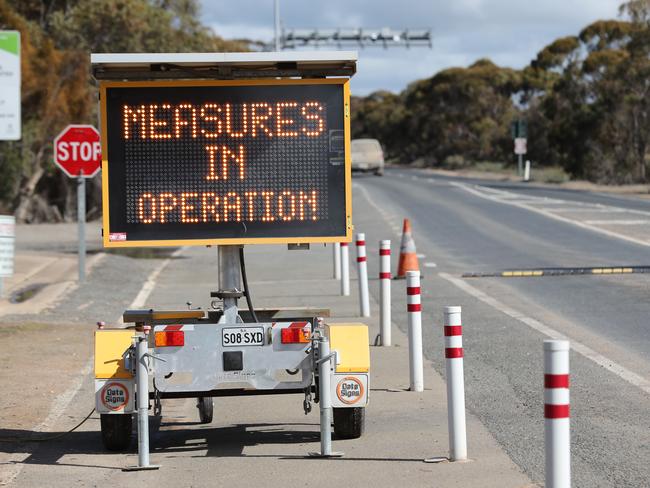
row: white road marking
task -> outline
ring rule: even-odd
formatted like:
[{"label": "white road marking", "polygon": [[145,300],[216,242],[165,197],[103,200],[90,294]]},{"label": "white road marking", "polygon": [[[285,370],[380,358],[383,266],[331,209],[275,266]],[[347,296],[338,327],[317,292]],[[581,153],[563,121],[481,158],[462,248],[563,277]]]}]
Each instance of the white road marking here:
[{"label": "white road marking", "polygon": [[452,276],[446,273],[439,273],[440,277],[450,282],[463,291],[503,313],[527,325],[533,329],[553,339],[558,339],[569,340],[573,350],[619,377],[625,381],[647,393],[650,394],[650,381],[621,365],[602,355],[585,345],[568,337],[560,332],[533,318],[529,317],[522,313],[510,307],[469,284],[463,280]]},{"label": "white road marking", "polygon": [[80,305],[75,309],[79,311],[80,311],[85,309],[89,307],[93,302],[94,301],[91,301],[84,303]]},{"label": "white road marking", "polygon": [[[522,322],[537,331],[551,338],[569,340],[573,350],[621,378],[625,381],[637,387],[646,393],[650,394],[650,381],[600,354],[582,343],[570,339],[563,334],[533,318],[529,317],[522,313],[504,304],[467,283],[463,280],[442,272],[438,275],[453,284],[463,291],[511,317]],[[373,201],[365,188],[359,187],[369,203],[386,219],[390,219],[388,213]],[[571,223],[576,223],[568,219],[559,218],[551,214],[551,217]],[[462,188],[468,191],[473,192],[471,188]],[[455,186],[464,187],[464,184],[460,183]],[[640,241],[644,246],[649,244]],[[592,228],[599,231],[602,229]],[[506,203],[513,204],[511,201]],[[614,234],[615,238],[619,236]]]},{"label": "white road marking", "polygon": [[437,264],[433,262],[425,262],[424,265],[424,267],[429,268],[436,268],[437,266]]},{"label": "white road marking", "polygon": [[166,268],[173,258],[175,258],[183,252],[184,248],[179,248],[168,258],[163,261],[152,271],[138,294],[128,308],[131,309],[136,309],[144,306],[145,303],[156,285],[156,281],[160,273]]},{"label": "white road marking", "polygon": [[366,200],[378,213],[388,224],[391,229],[395,235],[399,238],[400,236],[401,228],[397,222],[395,222],[395,217],[391,214],[386,211],[386,209],[376,203],[371,197],[368,192],[366,188],[358,184],[353,184],[353,188],[358,189],[362,194]]},{"label": "white road marking", "polygon": [[423,259],[426,258],[426,255],[424,254],[418,253],[417,255],[416,253],[416,257],[419,259]]},{"label": "white road marking", "polygon": [[564,207],[548,208],[538,207],[538,208],[549,211],[564,212],[600,213],[612,214],[621,213],[625,213],[628,211],[626,209],[622,209],[610,207],[606,208],[598,208],[576,207],[578,208]]},{"label": "white road marking", "polygon": [[[495,202],[514,206],[537,213],[549,218],[573,225],[615,238],[643,246],[650,247],[650,242],[621,234],[615,232],[582,222],[557,215],[556,214],[540,208],[529,205],[525,205],[515,201],[507,201],[485,193],[460,182],[451,182],[450,184],[458,187],[481,198],[487,199]],[[629,212],[632,213],[638,213],[639,211]]]},{"label": "white road marking", "polygon": [[613,220],[587,220],[583,222],[590,225],[643,225],[650,224],[650,220]]}]

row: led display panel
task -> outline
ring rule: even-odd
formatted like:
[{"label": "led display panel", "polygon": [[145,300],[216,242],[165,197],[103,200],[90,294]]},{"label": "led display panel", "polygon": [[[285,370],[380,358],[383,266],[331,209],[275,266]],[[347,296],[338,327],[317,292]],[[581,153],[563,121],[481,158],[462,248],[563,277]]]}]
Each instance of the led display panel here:
[{"label": "led display panel", "polygon": [[103,156],[104,242],[105,246],[182,245],[329,242],[349,239],[351,235],[349,136],[349,96],[347,79],[273,80],[259,81],[202,81],[102,82],[100,86]]}]

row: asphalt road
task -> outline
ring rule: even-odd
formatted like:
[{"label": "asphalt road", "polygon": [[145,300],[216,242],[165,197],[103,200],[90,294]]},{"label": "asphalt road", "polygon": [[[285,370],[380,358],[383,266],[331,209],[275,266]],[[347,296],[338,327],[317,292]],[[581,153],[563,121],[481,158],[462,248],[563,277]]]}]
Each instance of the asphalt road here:
[{"label": "asphalt road", "polygon": [[[574,487],[646,487],[650,478],[650,382],[650,344],[647,332],[649,274],[515,278],[462,278],[463,273],[525,268],[650,265],[650,204],[644,200],[505,183],[434,176],[422,171],[388,171],[386,177],[362,176],[354,179],[354,223],[357,231],[366,233],[371,294],[377,299],[378,240],[392,238],[395,262],[403,217],[411,218],[423,273],[423,328],[425,355],[443,376],[442,306],[462,305],[463,314],[467,407],[529,478],[542,486],[544,477],[542,341],[550,336],[567,336],[575,347],[571,354],[572,467]],[[204,485],[214,472],[205,468],[204,451],[220,459],[214,469],[233,478],[243,471],[261,484],[271,475],[278,481],[292,479],[277,453],[292,463],[314,443],[315,418],[304,419],[293,401],[274,425],[261,423],[253,410],[238,411],[239,403],[216,421],[220,427],[215,433],[195,424],[195,404],[190,400],[167,405],[164,425],[153,431],[154,457],[163,457],[167,469],[157,477],[161,485]],[[128,460],[121,454],[106,454],[98,444],[96,416],[74,434],[24,453],[18,445],[7,467],[23,468],[16,485],[41,486],[43,480],[57,472],[55,485],[104,485]],[[93,270],[86,285],[45,313],[5,319],[58,323],[72,320],[92,324],[100,318],[110,323],[139,295],[144,279],[161,266],[161,259],[135,259],[111,253]],[[352,297],[341,302],[337,283],[330,278],[329,250],[316,245],[310,253],[298,254],[312,266],[264,265],[273,254],[264,247],[251,248],[249,276],[252,292],[267,289],[256,305],[268,306],[292,296],[291,305],[337,306],[344,302],[347,314],[356,309],[354,281]],[[207,291],[216,285],[216,257],[213,249],[193,248],[170,260],[142,306],[183,307],[186,300],[197,306],[209,306]],[[376,442],[383,460],[422,456],[412,448],[443,417],[427,416],[430,408],[409,403],[411,407],[424,409],[407,436],[390,434],[404,410],[402,406],[385,406],[394,421],[385,427],[387,443]],[[492,472],[485,471],[486,453],[499,451],[480,441],[476,423],[469,425],[469,456],[477,462],[455,466],[473,481],[460,487],[503,483],[504,472],[495,464]],[[63,429],[85,416],[92,393],[92,378],[87,377],[57,425]],[[395,281],[393,286],[394,326],[406,330],[404,283]],[[382,483],[396,484],[384,474],[395,471],[395,464],[372,459],[368,468]],[[53,233],[44,231],[24,238],[35,251],[53,243]],[[359,465],[368,452],[350,442],[345,448]],[[421,466],[401,459],[422,482],[429,479]],[[294,280],[292,292],[273,290],[278,279]],[[444,433],[433,439],[435,447],[447,443]],[[219,479],[234,486],[248,479]],[[444,393],[438,392],[436,406],[444,406]],[[62,249],[74,249],[71,237]],[[283,434],[285,429],[297,431],[297,436]],[[240,427],[230,431],[221,427],[232,424]],[[147,482],[146,475],[136,475],[138,481]],[[385,428],[374,420],[373,429]],[[278,276],[278,269],[286,270],[286,276]],[[258,468],[250,469],[251,456]],[[265,401],[254,407],[265,410]]]},{"label": "asphalt road", "polygon": [[547,189],[521,184],[467,180],[433,175],[420,171],[391,170],[382,178],[363,176],[355,178],[355,225],[373,243],[392,236],[396,250],[402,217],[411,217],[418,253],[422,254],[425,326],[425,350],[441,374],[445,369],[440,354],[442,305],[463,305],[468,406],[477,414],[520,467],[535,480],[543,480],[543,425],[541,404],[542,340],[555,333],[567,336],[572,342],[572,429],[574,486],[649,486],[650,426],[647,416],[650,406],[649,274],[512,278],[461,278],[462,273],[547,267],[612,267],[650,264],[650,203],[642,200],[574,191]]}]

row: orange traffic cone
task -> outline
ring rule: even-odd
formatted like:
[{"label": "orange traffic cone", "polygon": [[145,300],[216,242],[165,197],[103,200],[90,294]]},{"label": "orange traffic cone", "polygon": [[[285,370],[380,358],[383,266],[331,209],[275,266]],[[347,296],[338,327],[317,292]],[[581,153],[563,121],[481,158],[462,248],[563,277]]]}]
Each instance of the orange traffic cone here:
[{"label": "orange traffic cone", "polygon": [[416,253],[416,247],[412,237],[410,220],[405,217],[403,224],[403,232],[400,250],[399,262],[396,279],[405,279],[407,271],[419,271],[418,259]]}]

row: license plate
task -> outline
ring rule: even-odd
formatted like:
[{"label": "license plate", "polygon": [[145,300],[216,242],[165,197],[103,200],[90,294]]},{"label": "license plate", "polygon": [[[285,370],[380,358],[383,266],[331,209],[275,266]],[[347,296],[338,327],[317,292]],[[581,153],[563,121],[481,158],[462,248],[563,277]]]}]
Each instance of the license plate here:
[{"label": "license plate", "polygon": [[223,347],[259,346],[264,345],[264,327],[242,327],[240,328],[222,328],[222,343]]}]

